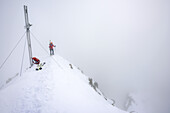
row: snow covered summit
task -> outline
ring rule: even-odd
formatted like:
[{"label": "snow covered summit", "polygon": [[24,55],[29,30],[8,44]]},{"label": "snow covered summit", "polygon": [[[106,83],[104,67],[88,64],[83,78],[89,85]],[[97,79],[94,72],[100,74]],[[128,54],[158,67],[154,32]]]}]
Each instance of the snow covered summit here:
[{"label": "snow covered summit", "polygon": [[59,56],[46,57],[48,58],[42,59],[47,63],[43,67],[43,69],[39,71],[35,71],[36,66],[34,66],[23,73],[22,76],[6,87],[0,90],[0,113],[128,113],[123,111],[112,105],[107,101],[103,97],[101,93],[100,95],[98,88],[98,94],[89,84],[89,79],[85,75],[81,73],[81,71]]}]

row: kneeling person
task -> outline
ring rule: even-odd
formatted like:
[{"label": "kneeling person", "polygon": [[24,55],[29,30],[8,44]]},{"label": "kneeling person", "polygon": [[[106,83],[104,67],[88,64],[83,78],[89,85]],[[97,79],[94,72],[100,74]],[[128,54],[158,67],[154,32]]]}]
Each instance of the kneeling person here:
[{"label": "kneeling person", "polygon": [[39,59],[35,57],[33,57],[32,60],[33,64],[37,64],[37,66],[36,70],[41,70],[42,68],[42,64],[41,64]]}]

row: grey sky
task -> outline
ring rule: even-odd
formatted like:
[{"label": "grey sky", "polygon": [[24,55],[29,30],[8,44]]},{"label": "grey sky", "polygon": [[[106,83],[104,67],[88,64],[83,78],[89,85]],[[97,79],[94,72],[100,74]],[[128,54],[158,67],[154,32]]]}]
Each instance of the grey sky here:
[{"label": "grey sky", "polygon": [[[63,57],[82,69],[85,73],[87,75],[93,78],[98,82],[101,89],[107,96],[116,100],[117,105],[123,108],[124,100],[128,92],[137,90],[161,91],[161,89],[166,89],[165,93],[169,93],[170,89],[170,59],[169,61],[170,55],[170,31],[170,1],[166,0],[45,0],[22,0],[1,0],[0,3],[0,49],[1,53],[0,58],[0,65],[25,31],[24,26],[24,17],[23,6],[24,4],[28,5],[29,15],[29,20],[33,25],[31,29],[35,36],[40,39],[43,44],[48,48],[49,40],[52,40],[57,46],[56,52]],[[23,51],[23,45],[21,45],[18,50],[14,51],[19,54],[13,56],[11,67],[9,75],[4,75],[4,72],[0,71],[2,78],[6,76],[11,76],[15,67],[19,70],[20,66],[15,66],[15,63],[19,63],[23,54],[19,52]],[[32,40],[33,46],[33,53],[36,57],[44,54],[33,38]],[[8,65],[3,70],[7,71],[8,69]],[[170,100],[170,98],[166,96],[166,100]],[[26,61],[29,58],[25,58]]]}]

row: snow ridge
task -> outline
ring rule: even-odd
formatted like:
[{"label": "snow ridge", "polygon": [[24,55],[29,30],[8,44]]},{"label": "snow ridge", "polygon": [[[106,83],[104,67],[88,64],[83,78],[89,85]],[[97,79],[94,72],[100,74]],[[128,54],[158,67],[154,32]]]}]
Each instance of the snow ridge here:
[{"label": "snow ridge", "polygon": [[[108,102],[91,87],[90,86],[88,77],[83,74],[79,69],[72,64],[70,68],[70,63],[61,57],[59,56],[51,56],[53,57],[48,57],[43,60],[47,63],[43,67],[43,69],[39,71],[35,71],[36,65],[24,72],[22,77],[18,78],[15,82],[11,84],[7,87],[0,90],[0,112],[3,113],[128,113],[123,111],[112,105]],[[97,91],[100,92],[99,88]],[[55,65],[58,63],[60,65]]]}]

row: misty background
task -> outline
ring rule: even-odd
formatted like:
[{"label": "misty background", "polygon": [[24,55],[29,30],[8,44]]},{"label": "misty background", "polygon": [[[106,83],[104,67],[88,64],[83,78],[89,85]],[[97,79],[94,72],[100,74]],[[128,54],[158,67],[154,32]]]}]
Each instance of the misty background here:
[{"label": "misty background", "polygon": [[[127,94],[131,92],[142,92],[151,94],[156,99],[151,107],[156,108],[154,107],[159,106],[156,111],[158,112],[163,110],[168,113],[168,107],[170,100],[169,93],[170,95],[170,43],[170,31],[170,0],[47,0],[11,0],[0,0],[0,63],[1,65],[17,42],[25,32],[24,25],[25,27],[23,4],[28,6],[29,21],[32,24],[31,31],[41,42],[48,51],[49,40],[52,40],[56,46],[55,53],[65,58],[81,69],[88,76],[92,78],[99,83],[99,87],[104,93],[108,97],[116,100],[116,104],[119,108],[124,109],[124,105],[126,100]],[[0,71],[0,80],[1,82],[19,72],[23,53],[24,39],[4,66]],[[47,55],[34,39],[31,37],[33,56],[38,56],[36,57]],[[26,47],[26,52],[24,59],[24,69],[28,68],[29,66],[28,52]]]}]

